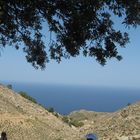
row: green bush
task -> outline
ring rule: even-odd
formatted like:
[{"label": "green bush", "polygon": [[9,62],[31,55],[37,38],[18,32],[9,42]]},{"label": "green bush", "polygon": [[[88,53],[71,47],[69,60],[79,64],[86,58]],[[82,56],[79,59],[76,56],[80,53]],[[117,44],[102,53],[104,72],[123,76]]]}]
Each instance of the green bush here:
[{"label": "green bush", "polygon": [[54,112],[54,108],[53,107],[49,107],[48,109],[47,107],[48,112],[54,113],[52,112]]},{"label": "green bush", "polygon": [[58,118],[59,116],[60,115],[56,112],[52,113]]},{"label": "green bush", "polygon": [[84,123],[76,120],[72,120],[70,121],[71,125],[72,125],[76,127],[80,127],[84,125]]},{"label": "green bush", "polygon": [[130,106],[131,104],[132,103],[128,103],[127,106]]},{"label": "green bush", "polygon": [[62,117],[63,122],[68,123],[68,125],[70,121],[68,117],[67,116],[63,116],[63,119]]},{"label": "green bush", "polygon": [[12,89],[13,89],[11,84],[9,84],[8,83],[7,88]]},{"label": "green bush", "polygon": [[66,116],[63,116],[62,120],[70,126],[72,126],[72,125],[76,127],[80,127],[84,125],[84,123],[76,120],[74,120]]},{"label": "green bush", "polygon": [[37,104],[37,102],[33,97],[29,96],[26,92],[20,91],[19,94],[23,97],[31,101],[32,101],[32,102]]}]

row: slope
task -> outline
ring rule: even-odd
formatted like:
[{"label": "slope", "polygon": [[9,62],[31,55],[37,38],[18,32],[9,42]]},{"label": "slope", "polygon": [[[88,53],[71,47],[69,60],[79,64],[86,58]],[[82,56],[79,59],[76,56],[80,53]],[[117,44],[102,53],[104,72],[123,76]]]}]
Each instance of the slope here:
[{"label": "slope", "polygon": [[24,98],[18,94],[11,90],[1,85],[0,86],[0,131],[6,131],[9,140],[28,140],[26,139],[33,140],[73,140],[71,139],[79,140],[78,132],[75,127],[70,127],[59,118],[58,118],[51,113],[50,113],[42,107],[37,104],[33,103],[30,101]]}]

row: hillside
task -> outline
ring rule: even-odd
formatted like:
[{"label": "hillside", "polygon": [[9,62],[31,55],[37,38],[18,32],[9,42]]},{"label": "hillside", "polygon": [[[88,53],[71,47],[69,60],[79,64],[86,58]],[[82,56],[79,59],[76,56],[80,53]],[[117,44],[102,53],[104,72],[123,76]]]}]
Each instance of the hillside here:
[{"label": "hillside", "polygon": [[85,110],[75,111],[66,116],[67,117],[78,122],[82,122],[84,125],[80,127],[70,126],[62,120],[63,116],[57,117],[39,105],[32,102],[24,98],[20,95],[11,90],[4,86],[0,85],[0,132],[5,130],[8,135],[8,140],[84,140],[84,136],[88,133],[95,132],[98,136],[100,140],[140,140],[140,101],[127,107],[112,113],[100,112],[89,111]]},{"label": "hillside", "polygon": [[1,85],[0,86],[0,132],[5,130],[8,135],[8,140],[59,140],[70,140],[74,139],[78,140],[80,139],[77,134],[78,134],[78,129],[77,131],[74,127],[70,127],[59,118],[58,118],[51,113],[50,113],[42,107],[36,104],[35,104],[9,89]]},{"label": "hillside", "polygon": [[83,110],[75,112],[70,113],[69,117],[83,122],[84,124],[85,125],[78,129],[81,135],[85,135],[87,133],[94,132],[99,136],[100,140],[140,140],[140,102],[138,102],[136,103],[131,105],[126,107],[126,108],[119,110],[116,112],[110,113],[96,112]]}]

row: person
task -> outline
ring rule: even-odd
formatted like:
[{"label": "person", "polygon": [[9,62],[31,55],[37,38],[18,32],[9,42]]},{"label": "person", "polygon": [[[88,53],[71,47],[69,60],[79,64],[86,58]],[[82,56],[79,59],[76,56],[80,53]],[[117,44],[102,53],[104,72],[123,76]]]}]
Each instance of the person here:
[{"label": "person", "polygon": [[94,133],[90,133],[86,135],[86,140],[98,140],[97,135]]},{"label": "person", "polygon": [[1,136],[0,140],[7,140],[6,132],[2,132],[1,135]]}]

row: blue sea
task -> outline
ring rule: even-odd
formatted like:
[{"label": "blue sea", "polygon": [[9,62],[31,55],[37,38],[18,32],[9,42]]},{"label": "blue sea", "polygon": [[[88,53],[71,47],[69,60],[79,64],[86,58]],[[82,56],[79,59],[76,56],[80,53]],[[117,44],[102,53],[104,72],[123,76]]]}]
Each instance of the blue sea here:
[{"label": "blue sea", "polygon": [[56,85],[34,84],[12,83],[13,89],[18,92],[18,91],[22,91],[26,92],[31,96],[35,98],[38,102],[39,103],[46,107],[52,107],[58,112],[62,114],[67,114],[73,111],[83,109],[101,112],[113,112],[127,106],[128,103],[133,103],[139,101],[140,101],[140,89],[135,89],[115,88],[96,87],[82,86],[76,86]]}]

